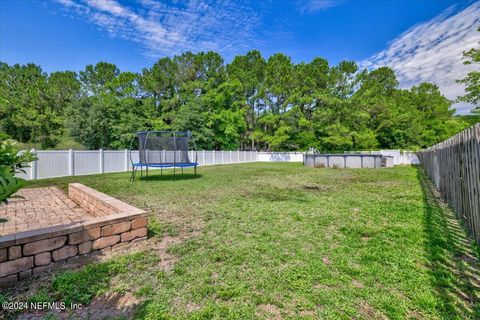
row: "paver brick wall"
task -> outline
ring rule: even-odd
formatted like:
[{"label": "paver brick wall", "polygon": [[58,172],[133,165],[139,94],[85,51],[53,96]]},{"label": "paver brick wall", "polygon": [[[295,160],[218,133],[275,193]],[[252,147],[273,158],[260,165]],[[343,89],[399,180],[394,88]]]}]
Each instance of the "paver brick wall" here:
[{"label": "paver brick wall", "polygon": [[111,249],[123,246],[132,241],[137,241],[146,238],[148,218],[146,212],[116,199],[80,184],[69,184],[69,197],[92,213],[92,219],[83,222],[22,232],[2,237],[0,243],[0,287],[8,286],[36,274],[52,269],[56,263],[80,255],[87,254],[93,251]]},{"label": "paver brick wall", "polygon": [[93,189],[89,190],[85,189],[83,185],[71,184],[68,190],[68,194],[69,198],[79,205],[87,210],[91,214],[96,217],[106,216],[118,212],[118,209],[113,205],[108,203],[108,200],[112,198],[104,194]]}]

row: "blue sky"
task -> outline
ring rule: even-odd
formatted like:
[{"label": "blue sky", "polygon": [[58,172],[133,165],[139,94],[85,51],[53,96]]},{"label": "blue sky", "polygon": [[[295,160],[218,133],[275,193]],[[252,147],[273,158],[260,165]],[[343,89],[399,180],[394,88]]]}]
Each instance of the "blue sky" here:
[{"label": "blue sky", "polygon": [[[319,0],[262,1],[204,0],[165,1],[145,0],[84,0],[16,1],[2,0],[0,4],[0,60],[10,64],[33,62],[39,64],[47,71],[83,69],[85,65],[103,61],[113,62],[123,70],[138,71],[153,64],[160,57],[190,51],[212,50],[220,52],[228,63],[234,55],[246,53],[249,49],[259,49],[266,57],[278,51],[290,55],[295,62],[308,61],[317,56],[326,57],[333,65],[345,59],[358,61],[362,66],[371,67],[390,64],[396,71],[402,86],[407,87],[426,80],[437,83],[448,97],[452,98],[463,92],[454,80],[471,70],[461,64],[461,49],[475,46],[480,38],[474,27],[480,23],[480,1],[426,0],[347,1]],[[460,112],[466,112],[468,106],[460,105]]]}]

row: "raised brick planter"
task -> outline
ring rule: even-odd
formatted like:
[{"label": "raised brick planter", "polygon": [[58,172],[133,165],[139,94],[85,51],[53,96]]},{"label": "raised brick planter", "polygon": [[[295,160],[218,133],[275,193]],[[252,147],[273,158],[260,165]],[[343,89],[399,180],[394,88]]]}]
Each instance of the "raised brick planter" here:
[{"label": "raised brick planter", "polygon": [[126,203],[78,183],[71,183],[69,187],[69,197],[76,203],[85,209],[93,217],[85,221],[43,228],[11,234],[0,237],[0,287],[6,287],[28,277],[51,269],[55,263],[79,255],[87,254],[94,251],[122,246],[129,242],[147,238],[147,213],[143,210],[132,206]]}]

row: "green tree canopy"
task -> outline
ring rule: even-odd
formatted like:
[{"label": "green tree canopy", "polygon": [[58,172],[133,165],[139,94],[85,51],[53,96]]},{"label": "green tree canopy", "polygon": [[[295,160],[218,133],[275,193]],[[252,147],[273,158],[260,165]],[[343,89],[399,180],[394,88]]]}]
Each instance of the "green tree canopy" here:
[{"label": "green tree canopy", "polygon": [[[460,80],[457,80],[457,82],[464,84],[466,88],[465,87],[466,94],[460,97],[459,100],[465,102],[474,104],[474,108],[472,111],[480,114],[480,71],[470,71],[464,79]],[[476,64],[480,64],[480,48],[473,48],[463,53],[464,63],[466,65]],[[480,26],[478,30],[480,33]]]},{"label": "green tree canopy", "polygon": [[[243,55],[236,56],[227,65],[219,54],[214,52],[185,53],[161,59],[139,73],[121,71],[116,65],[106,62],[89,65],[79,72],[65,71],[48,74],[35,64],[17,65],[0,64],[0,130],[18,141],[38,145],[43,148],[55,147],[58,142],[68,136],[89,149],[106,148],[126,148],[137,130],[191,130],[199,148],[210,149],[273,150],[305,150],[311,147],[328,152],[383,148],[417,149],[429,146],[444,139],[465,127],[469,123],[455,116],[449,100],[442,95],[437,86],[425,82],[409,89],[401,89],[394,71],[386,66],[371,70],[360,70],[354,61],[343,61],[332,67],[325,58],[317,57],[309,62],[294,63],[287,55],[276,53],[266,60],[258,50],[252,50]],[[466,100],[478,104],[478,75],[471,73],[462,82],[468,85]],[[474,49],[465,53],[469,63],[478,63],[478,52]]]}]

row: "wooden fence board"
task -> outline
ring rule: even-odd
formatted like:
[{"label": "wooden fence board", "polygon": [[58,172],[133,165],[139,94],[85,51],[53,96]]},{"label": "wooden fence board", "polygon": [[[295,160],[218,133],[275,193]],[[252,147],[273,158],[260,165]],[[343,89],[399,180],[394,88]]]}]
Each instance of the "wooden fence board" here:
[{"label": "wooden fence board", "polygon": [[420,163],[435,185],[437,189],[443,196],[447,202],[455,211],[457,218],[462,221],[470,234],[480,246],[480,122],[446,140],[432,147],[422,150],[417,153]]}]

